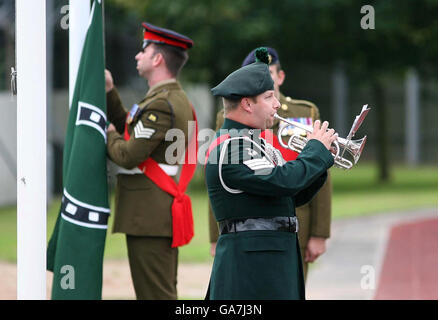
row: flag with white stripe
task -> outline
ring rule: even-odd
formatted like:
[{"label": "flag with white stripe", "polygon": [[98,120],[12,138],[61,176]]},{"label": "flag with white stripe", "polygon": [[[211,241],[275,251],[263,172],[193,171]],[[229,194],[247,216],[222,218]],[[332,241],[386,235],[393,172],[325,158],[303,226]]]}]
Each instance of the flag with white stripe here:
[{"label": "flag with white stripe", "polygon": [[105,90],[102,6],[101,1],[95,0],[90,13],[90,21],[83,49],[70,111],[64,148],[63,167],[63,182],[64,188],[61,207],[54,231],[48,245],[47,256],[47,268],[54,273],[52,289],[52,299],[101,299],[102,293],[102,280],[103,258],[107,225],[109,214],[108,192],[106,164],[106,97]]}]

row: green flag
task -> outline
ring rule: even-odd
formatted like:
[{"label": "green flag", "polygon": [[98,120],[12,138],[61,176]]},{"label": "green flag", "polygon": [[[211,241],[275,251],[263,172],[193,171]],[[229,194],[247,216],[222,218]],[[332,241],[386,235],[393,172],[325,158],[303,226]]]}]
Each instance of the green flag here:
[{"label": "green flag", "polygon": [[102,293],[102,276],[103,258],[107,224],[109,213],[106,161],[106,102],[104,68],[103,23],[101,0],[95,0],[92,6],[89,25],[83,48],[70,111],[64,147],[63,170],[63,196],[59,215],[47,251],[47,268],[54,272],[52,291],[52,299],[101,299]]}]

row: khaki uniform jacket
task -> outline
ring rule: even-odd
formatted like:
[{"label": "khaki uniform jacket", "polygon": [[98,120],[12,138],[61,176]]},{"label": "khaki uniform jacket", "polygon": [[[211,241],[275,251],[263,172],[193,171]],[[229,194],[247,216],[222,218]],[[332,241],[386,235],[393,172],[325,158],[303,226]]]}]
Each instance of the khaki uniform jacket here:
[{"label": "khaki uniform jacket", "polygon": [[[299,229],[298,236],[302,254],[304,255],[307,244],[310,237],[330,238],[331,210],[331,197],[332,189],[330,175],[328,170],[328,178],[325,184],[310,202],[302,206],[296,208],[296,212],[299,222]],[[281,106],[278,111],[278,115],[284,118],[312,118],[313,121],[320,119],[319,111],[315,104],[305,100],[295,100],[280,93],[280,100]],[[218,228],[210,206],[209,211],[210,242],[217,242],[218,236]],[[218,113],[216,121],[216,131],[222,126],[224,121],[223,110]],[[276,119],[272,128],[275,135],[277,135],[279,121]],[[285,137],[284,141],[286,142],[289,137]]]},{"label": "khaki uniform jacket", "polygon": [[[177,142],[165,141],[166,132],[172,128],[181,130],[184,134],[184,151],[188,144],[188,121],[194,120],[191,105],[180,85],[175,79],[162,82],[151,88],[143,100],[138,103],[139,108],[128,127],[130,139],[125,142],[123,135],[127,112],[123,107],[116,88],[109,92],[107,96],[109,121],[116,126],[117,132],[108,133],[107,151],[111,160],[121,167],[127,169],[134,169],[149,157],[151,157],[160,164],[174,165],[178,164],[166,162],[166,149]],[[115,199],[115,217],[113,229],[114,233],[120,232],[136,236],[172,236],[172,223],[171,206],[174,198],[162,190],[143,174],[118,174]],[[180,161],[184,155],[182,152],[181,157]]]}]

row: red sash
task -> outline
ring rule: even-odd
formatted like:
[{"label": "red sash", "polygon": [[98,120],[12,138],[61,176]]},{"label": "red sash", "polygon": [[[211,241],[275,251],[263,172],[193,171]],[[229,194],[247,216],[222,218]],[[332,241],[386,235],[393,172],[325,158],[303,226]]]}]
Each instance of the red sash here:
[{"label": "red sash", "polygon": [[[173,233],[172,248],[182,246],[190,242],[194,235],[194,227],[192,210],[190,197],[185,194],[186,189],[193,176],[196,169],[198,142],[197,141],[198,126],[195,112],[192,106],[193,115],[195,122],[195,131],[190,140],[185,155],[185,159],[178,184],[169,176],[163,170],[155,160],[150,157],[143,162],[138,167],[144,174],[162,190],[174,197],[172,205],[172,227]],[[124,140],[130,140],[127,123],[125,123]],[[195,159],[191,155],[189,163],[189,155],[194,149],[195,155]]]},{"label": "red sash", "polygon": [[212,150],[222,143],[223,142],[229,138],[230,138],[230,135],[228,134],[224,134],[219,136],[210,144],[210,145],[206,153],[205,161],[205,165],[206,165],[210,154]]},{"label": "red sash", "polygon": [[[299,153],[287,148],[282,147],[280,144],[277,136],[273,134],[272,130],[266,130],[261,132],[260,136],[267,141],[272,142],[273,147],[274,147],[280,151],[284,159],[287,161],[295,160],[299,154]],[[212,150],[229,138],[230,138],[230,134],[225,134],[219,136],[212,142],[207,151],[205,159],[205,164],[207,164],[208,158]]]},{"label": "red sash", "polygon": [[283,156],[284,160],[288,161],[295,160],[299,154],[299,153],[296,152],[290,149],[282,147],[279,142],[277,135],[273,135],[273,131],[271,130],[266,130],[261,133],[261,137],[266,139],[266,141],[272,141],[272,145],[281,152],[282,156]]}]

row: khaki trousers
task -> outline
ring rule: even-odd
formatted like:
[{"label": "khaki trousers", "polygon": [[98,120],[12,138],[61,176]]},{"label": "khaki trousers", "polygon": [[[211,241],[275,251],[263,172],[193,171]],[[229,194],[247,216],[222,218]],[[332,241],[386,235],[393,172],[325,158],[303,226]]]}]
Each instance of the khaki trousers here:
[{"label": "khaki trousers", "polygon": [[172,238],[162,237],[132,236],[126,235],[127,242],[128,254],[132,280],[136,294],[137,300],[177,300],[177,277],[178,255],[178,248],[171,248]]}]

